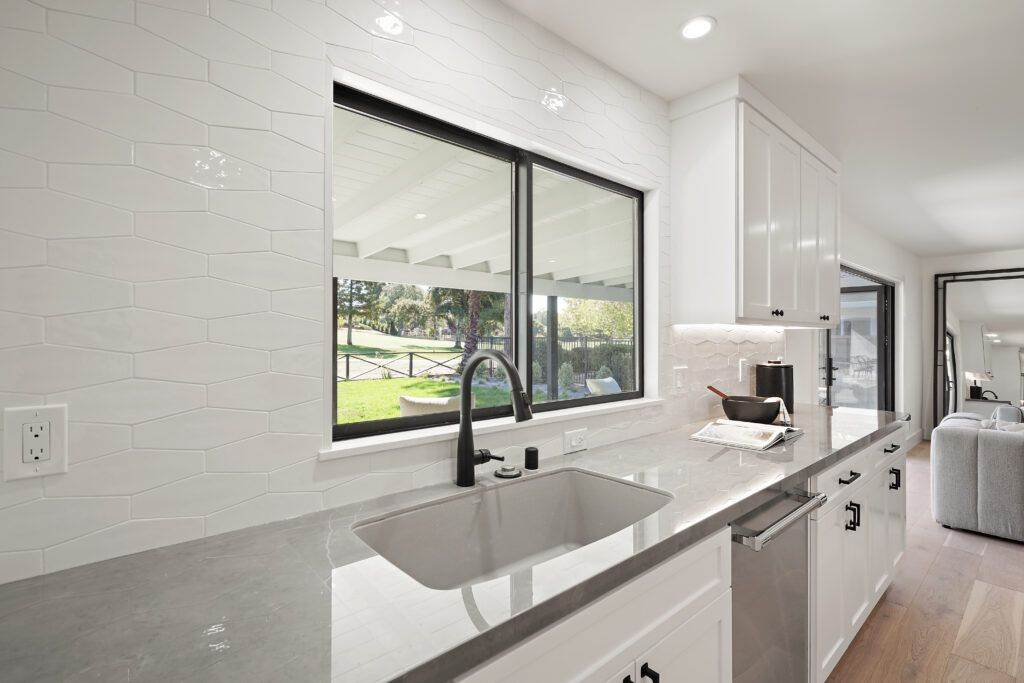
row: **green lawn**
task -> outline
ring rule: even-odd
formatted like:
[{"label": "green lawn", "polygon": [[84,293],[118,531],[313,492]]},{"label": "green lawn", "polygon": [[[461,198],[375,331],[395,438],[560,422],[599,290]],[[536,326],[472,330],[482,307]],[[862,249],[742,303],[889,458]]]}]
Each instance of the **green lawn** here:
[{"label": "green lawn", "polygon": [[347,337],[347,328],[339,325],[337,353],[374,354],[411,352],[461,352],[461,349],[455,348],[451,342],[424,338],[414,338],[394,336],[371,330],[353,329],[353,345],[344,344]]},{"label": "green lawn", "polygon": [[[458,383],[443,380],[417,377],[405,378],[358,380],[338,383],[338,423],[342,424],[395,417],[399,417],[399,396],[445,397],[458,395]],[[474,387],[475,407],[488,407],[509,404],[509,391],[497,387]]]}]

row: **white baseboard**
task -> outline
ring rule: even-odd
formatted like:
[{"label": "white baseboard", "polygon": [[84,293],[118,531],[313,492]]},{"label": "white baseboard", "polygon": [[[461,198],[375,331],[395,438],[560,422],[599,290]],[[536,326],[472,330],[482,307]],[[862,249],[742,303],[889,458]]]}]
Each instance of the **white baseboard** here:
[{"label": "white baseboard", "polygon": [[923,431],[919,429],[908,437],[906,443],[906,450],[909,451],[917,445],[922,442]]}]

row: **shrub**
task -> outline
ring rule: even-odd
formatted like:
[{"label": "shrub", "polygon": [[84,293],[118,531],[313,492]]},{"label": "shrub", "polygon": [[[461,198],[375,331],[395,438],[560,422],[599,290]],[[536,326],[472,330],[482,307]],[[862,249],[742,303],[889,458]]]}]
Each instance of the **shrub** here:
[{"label": "shrub", "polygon": [[599,379],[608,378],[613,376],[610,368],[606,365],[602,365],[598,370],[595,377]]},{"label": "shrub", "polygon": [[543,380],[544,376],[543,368],[540,362],[536,359],[532,361],[531,369],[532,371],[532,378],[534,382],[539,382]]},{"label": "shrub", "polygon": [[573,382],[574,373],[572,364],[568,362],[563,362],[558,369],[558,382],[560,390],[563,389],[568,389]]}]

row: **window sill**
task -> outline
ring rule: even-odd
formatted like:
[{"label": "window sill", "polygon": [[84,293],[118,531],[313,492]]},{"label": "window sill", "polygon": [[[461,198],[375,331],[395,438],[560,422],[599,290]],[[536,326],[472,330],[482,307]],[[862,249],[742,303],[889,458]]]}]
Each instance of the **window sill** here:
[{"label": "window sill", "polygon": [[[358,438],[333,443],[331,447],[321,450],[318,457],[321,462],[373,452],[379,452],[444,441],[457,440],[458,424],[424,428],[419,430]],[[641,398],[552,411],[535,413],[531,424],[550,424],[582,418],[637,410],[662,405],[666,399],[656,398]],[[511,416],[474,423],[474,433],[478,435],[508,431],[519,426]]]}]

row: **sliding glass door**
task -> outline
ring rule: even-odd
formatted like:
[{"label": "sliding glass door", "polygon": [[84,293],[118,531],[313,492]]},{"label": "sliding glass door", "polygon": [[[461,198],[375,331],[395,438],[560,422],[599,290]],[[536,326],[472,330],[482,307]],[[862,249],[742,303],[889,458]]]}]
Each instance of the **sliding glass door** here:
[{"label": "sliding glass door", "polygon": [[840,314],[838,324],[826,333],[821,356],[823,397],[827,405],[887,410],[894,409],[894,285],[843,266],[841,274]]}]

